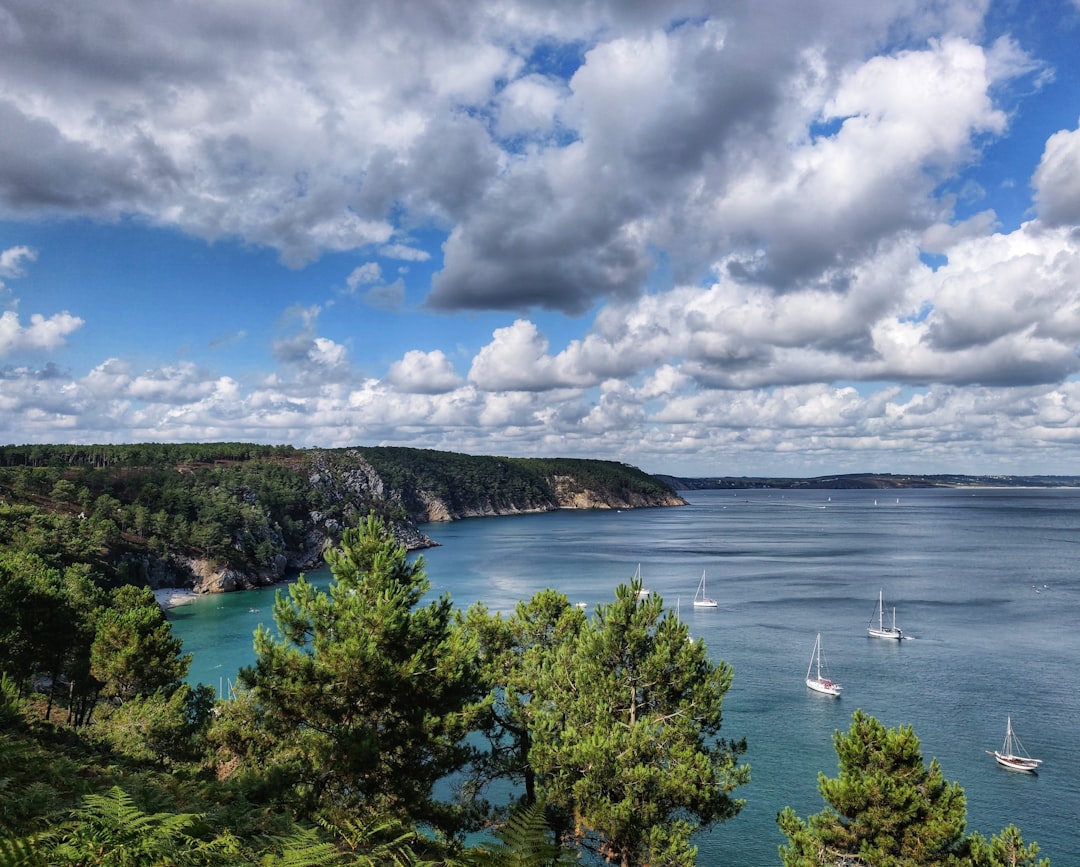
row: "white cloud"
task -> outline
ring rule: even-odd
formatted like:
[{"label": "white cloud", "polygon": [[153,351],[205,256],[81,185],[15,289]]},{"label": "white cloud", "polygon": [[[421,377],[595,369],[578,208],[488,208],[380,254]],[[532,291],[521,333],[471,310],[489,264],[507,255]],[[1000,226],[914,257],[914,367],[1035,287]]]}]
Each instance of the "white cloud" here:
[{"label": "white cloud", "polygon": [[544,135],[552,131],[556,123],[560,108],[568,93],[567,88],[561,83],[539,74],[531,74],[510,82],[498,95],[495,131],[501,137],[511,137],[519,135]]},{"label": "white cloud", "polygon": [[382,276],[379,264],[374,262],[369,262],[355,268],[349,275],[346,282],[350,290],[355,290],[360,286],[379,282]]},{"label": "white cloud", "polygon": [[[11,278],[23,275],[25,263],[36,261],[37,251],[27,246],[21,245],[0,251],[0,278]],[[4,285],[0,281],[0,286]]]},{"label": "white cloud", "polygon": [[420,262],[427,261],[431,258],[430,254],[425,250],[404,244],[389,244],[380,248],[379,254],[387,258],[391,258],[406,261]]},{"label": "white cloud", "polygon": [[18,353],[52,351],[66,345],[67,337],[84,325],[84,320],[65,311],[48,317],[38,314],[32,314],[29,325],[22,325],[19,316],[13,311],[5,311],[0,317],[0,357],[10,356]]},{"label": "white cloud", "polygon": [[1032,179],[1036,205],[1041,219],[1050,225],[1080,225],[1080,128],[1070,131],[1064,130],[1058,131],[1048,139],[1041,159]]},{"label": "white cloud", "polygon": [[405,393],[434,394],[446,393],[460,386],[463,382],[462,378],[457,374],[449,360],[441,350],[426,352],[411,350],[406,353],[402,359],[391,364],[387,376],[387,381],[397,389]]},{"label": "white cloud", "polygon": [[[401,443],[488,453],[565,453],[628,459],[658,469],[796,461],[857,464],[910,452],[941,464],[1043,449],[1048,463],[1079,440],[1076,346],[1080,345],[1080,129],[1050,130],[1040,164],[967,172],[1015,124],[1032,122],[1021,91],[1050,87],[1050,72],[1018,37],[985,41],[986,0],[941,3],[792,0],[763,15],[756,4],[551,4],[481,1],[442,17],[428,3],[319,6],[192,3],[149,11],[127,0],[103,0],[93,8],[9,4],[0,16],[0,218],[121,217],[221,241],[216,253],[246,244],[271,246],[294,267],[338,250],[327,266],[352,294],[388,317],[354,305],[336,305],[339,331],[324,333],[302,273],[291,279],[299,304],[277,335],[243,321],[214,327],[247,335],[244,350],[269,340],[276,370],[250,355],[236,379],[195,362],[134,362],[110,346],[86,376],[55,365],[2,367],[0,435],[19,441],[69,430],[86,439],[251,439],[302,444]],[[0,358],[60,350],[84,322],[67,312],[23,321],[11,311],[0,316]],[[999,208],[1002,185],[1031,176],[1035,219],[1016,225],[1026,201]],[[36,251],[21,245],[0,252],[0,280],[21,276]],[[373,321],[402,329],[398,340],[365,339]],[[374,257],[399,261],[390,284]],[[483,320],[451,319],[462,311],[482,311]],[[428,291],[426,310],[405,304]]]}]

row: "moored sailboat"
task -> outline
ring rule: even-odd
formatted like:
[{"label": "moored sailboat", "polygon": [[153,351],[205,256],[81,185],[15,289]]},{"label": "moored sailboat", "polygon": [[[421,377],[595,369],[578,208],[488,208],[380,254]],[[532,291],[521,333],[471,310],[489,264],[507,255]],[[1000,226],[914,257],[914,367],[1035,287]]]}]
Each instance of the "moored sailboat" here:
[{"label": "moored sailboat", "polygon": [[883,592],[879,590],[879,603],[877,611],[877,626],[873,626],[873,615],[867,628],[867,632],[870,637],[889,639],[902,640],[904,637],[903,631],[896,626],[896,617],[895,606],[892,611],[892,623],[890,627],[884,623]]},{"label": "moored sailboat", "polygon": [[985,751],[994,756],[996,761],[1005,768],[1016,771],[1028,773],[1035,773],[1043,760],[1031,758],[1023,747],[1013,731],[1011,724],[1011,717],[1007,717],[1007,727],[1005,739],[1000,751]]},{"label": "moored sailboat", "polygon": [[693,604],[695,608],[717,608],[718,604],[717,600],[707,597],[705,589],[705,580],[706,574],[704,569],[694,598]]},{"label": "moored sailboat", "polygon": [[822,674],[821,648],[821,640],[820,633],[818,633],[806,676],[806,686],[814,691],[838,698],[843,690],[841,685]]},{"label": "moored sailboat", "polygon": [[643,586],[640,586],[642,581],[641,566],[638,562],[636,570],[632,578],[632,585],[639,585],[639,588],[636,592],[636,599],[643,601],[649,598],[651,591]]}]

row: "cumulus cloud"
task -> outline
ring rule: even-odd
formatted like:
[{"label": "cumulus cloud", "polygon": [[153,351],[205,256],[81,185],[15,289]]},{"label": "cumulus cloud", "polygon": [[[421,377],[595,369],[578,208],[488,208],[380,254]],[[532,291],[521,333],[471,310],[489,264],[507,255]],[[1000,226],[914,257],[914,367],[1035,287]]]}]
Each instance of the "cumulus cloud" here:
[{"label": "cumulus cloud", "polygon": [[28,325],[23,326],[18,315],[13,311],[5,311],[0,317],[0,358],[24,352],[52,351],[66,344],[67,337],[84,325],[84,320],[65,311],[48,317],[38,314],[32,314]]},{"label": "cumulus cloud", "polygon": [[[275,340],[272,347],[275,358],[282,364],[292,379],[293,387],[301,388],[320,383],[342,383],[354,376],[346,348],[333,340],[316,334],[320,307],[315,306],[304,308],[295,308],[288,312],[287,318],[300,324],[295,334]],[[271,380],[283,386],[288,380],[273,376]]]},{"label": "cumulus cloud", "polygon": [[[266,340],[276,366],[233,378],[196,361],[133,361],[113,348],[94,357],[86,374],[18,361],[2,369],[0,435],[19,442],[69,429],[88,439],[251,439],[319,445],[383,442],[485,452],[600,455],[665,468],[767,461],[882,460],[914,448],[931,463],[973,454],[973,442],[992,460],[1020,442],[1061,456],[1080,439],[1077,347],[1080,343],[1080,129],[1048,130],[1041,160],[1006,179],[968,170],[1020,121],[1018,80],[1037,91],[1052,75],[1018,38],[990,38],[984,0],[871,4],[849,0],[791,0],[763,15],[758,5],[692,0],[675,4],[577,4],[482,0],[443,16],[425,1],[331,6],[191,3],[148,10],[133,0],[102,0],[94,7],[15,0],[0,15],[0,218],[123,217],[230,244],[264,246],[298,269],[328,253],[329,285],[365,303],[334,307],[342,319],[357,314],[355,343],[319,327],[320,308],[304,294],[281,329],[245,327],[245,345]],[[22,319],[11,311],[0,316],[0,358],[60,350],[84,320],[65,312]],[[995,209],[996,186],[1030,177],[1033,209],[1022,217]],[[362,376],[351,361],[370,321],[404,323],[397,343],[380,333]],[[20,245],[0,252],[0,281],[23,276],[36,251]]]},{"label": "cumulus cloud", "polygon": [[391,364],[387,376],[387,381],[401,392],[420,394],[439,394],[448,392],[460,386],[464,380],[457,374],[449,360],[442,351],[423,352],[418,350],[409,350],[402,359]]},{"label": "cumulus cloud", "polygon": [[[130,0],[108,0],[89,12],[60,5],[9,3],[0,62],[0,213],[111,216],[131,212],[210,240],[233,237],[273,248],[297,267],[327,252],[366,249],[409,261],[424,261],[430,253],[400,240],[419,224],[448,227],[449,236],[430,302],[437,309],[560,310],[581,314],[602,298],[629,298],[641,291],[657,245],[676,245],[685,256],[733,239],[732,226],[716,241],[716,217],[675,243],[698,219],[687,219],[686,201],[699,215],[743,173],[755,152],[769,165],[806,125],[830,98],[842,113],[865,110],[835,92],[836,79],[891,29],[919,36],[947,29],[955,47],[978,32],[979,4],[901,4],[876,10],[848,3],[792,2],[772,16],[703,0],[644,8],[613,5],[539,7],[528,0],[478,3],[452,17],[412,12],[426,3],[317,9],[285,2],[253,19],[245,8],[201,2],[150,13]],[[924,121],[926,130],[940,123],[943,161],[976,129],[979,63],[944,58],[912,78],[915,93],[932,94],[941,110]],[[881,137],[904,133],[903,119],[867,117],[863,124],[884,122]],[[883,87],[855,71],[845,88]],[[562,58],[584,45],[584,61],[575,72]],[[402,51],[424,62],[400,64]]]},{"label": "cumulus cloud", "polygon": [[[0,278],[10,278],[22,276],[24,272],[24,265],[37,259],[37,252],[28,246],[21,245],[0,251]],[[4,284],[0,282],[0,288]]]},{"label": "cumulus cloud", "polygon": [[1041,159],[1032,179],[1036,204],[1040,218],[1051,226],[1080,224],[1080,129],[1058,131],[1048,139]]}]

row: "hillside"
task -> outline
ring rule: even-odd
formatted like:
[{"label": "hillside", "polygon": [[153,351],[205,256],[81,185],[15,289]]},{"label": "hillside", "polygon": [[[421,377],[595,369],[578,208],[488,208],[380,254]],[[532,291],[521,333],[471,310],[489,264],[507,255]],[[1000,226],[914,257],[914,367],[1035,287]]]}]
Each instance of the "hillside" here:
[{"label": "hillside", "polygon": [[657,474],[656,479],[667,484],[675,491],[725,489],[824,489],[833,490],[856,489],[892,489],[950,487],[1080,487],[1080,477],[1049,475],[1025,476],[993,475],[987,476],[956,474],[893,474],[857,473],[805,478],[783,477],[698,477],[688,478]]},{"label": "hillside", "polygon": [[417,526],[423,522],[568,509],[623,509],[686,504],[668,485],[625,463],[592,460],[488,457],[406,448],[372,447],[309,450],[238,443],[207,444],[45,445],[0,447],[0,546],[30,550],[58,567],[82,562],[112,583],[148,583],[153,587],[188,586],[211,593],[273,583],[291,573],[320,566],[326,545],[335,543],[344,529],[372,510],[388,519],[398,540],[413,550],[434,544]]}]

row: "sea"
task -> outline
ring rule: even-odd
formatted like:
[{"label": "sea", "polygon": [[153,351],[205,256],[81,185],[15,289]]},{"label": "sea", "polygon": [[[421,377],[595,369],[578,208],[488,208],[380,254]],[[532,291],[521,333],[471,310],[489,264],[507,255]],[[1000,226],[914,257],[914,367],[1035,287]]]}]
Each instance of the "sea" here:
[{"label": "sea", "polygon": [[[711,490],[684,492],[688,506],[616,511],[567,511],[428,524],[421,527],[439,546],[422,552],[433,596],[448,593],[461,609],[478,601],[505,614],[543,588],[555,588],[591,612],[640,569],[645,586],[686,622],[692,635],[734,668],[734,684],[724,700],[723,737],[747,740],[751,782],[736,792],[746,803],[738,817],[697,834],[699,865],[779,866],[777,813],[789,805],[803,818],[824,809],[817,775],[837,776],[834,733],[848,730],[853,712],[860,708],[889,727],[910,726],[920,740],[925,763],[937,760],[946,779],[961,784],[966,794],[968,831],[989,836],[1012,823],[1057,867],[1080,864],[1080,489],[951,488],[888,490]],[[275,588],[201,598],[169,611],[174,630],[194,657],[189,678],[227,693],[240,667],[253,661],[252,634],[259,622],[271,626]],[[1002,747],[1008,718],[1026,751],[1044,762],[1036,776],[1000,768],[986,751]],[[818,633],[828,675],[844,686],[841,699],[811,692],[804,682]],[[908,639],[900,642],[867,637],[867,625],[878,620],[879,593],[884,597],[886,623],[894,618]],[[695,608],[691,603],[703,572],[716,609]],[[325,571],[308,578],[328,582]]]}]

